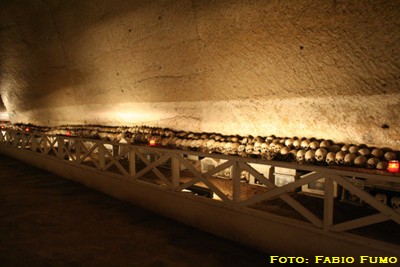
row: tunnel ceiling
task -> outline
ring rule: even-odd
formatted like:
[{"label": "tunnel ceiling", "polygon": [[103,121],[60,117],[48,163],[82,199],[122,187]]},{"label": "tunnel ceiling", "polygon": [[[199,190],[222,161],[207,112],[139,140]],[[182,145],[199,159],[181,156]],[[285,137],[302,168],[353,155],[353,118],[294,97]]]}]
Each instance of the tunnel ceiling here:
[{"label": "tunnel ceiling", "polygon": [[0,93],[12,121],[42,125],[80,124],[129,125],[142,124],[186,130],[241,134],[316,137],[348,142],[400,148],[400,84],[399,80],[400,4],[399,0],[353,1],[263,1],[208,0],[106,1],[51,0],[44,1],[0,0]]}]

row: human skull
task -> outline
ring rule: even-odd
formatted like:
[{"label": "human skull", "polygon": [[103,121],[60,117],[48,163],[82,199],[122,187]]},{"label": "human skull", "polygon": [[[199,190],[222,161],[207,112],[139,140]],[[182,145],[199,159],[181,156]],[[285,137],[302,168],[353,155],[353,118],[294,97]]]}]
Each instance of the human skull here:
[{"label": "human skull", "polygon": [[313,163],[315,160],[315,150],[309,149],[311,150],[308,150],[305,154],[305,161],[308,163]]},{"label": "human skull", "polygon": [[289,146],[286,146],[282,148],[279,153],[284,156],[288,155],[290,150],[291,150]]},{"label": "human skull", "polygon": [[290,155],[295,159],[297,155],[298,150],[297,149],[294,149],[290,150],[288,154]]},{"label": "human skull", "polygon": [[246,151],[247,154],[252,154],[253,152],[253,148],[255,147],[251,144],[247,144],[246,147],[245,151]]},{"label": "human skull", "polygon": [[395,153],[391,151],[389,151],[384,154],[384,158],[388,161],[392,160],[396,160],[397,157]]},{"label": "human skull", "polygon": [[312,141],[311,143],[310,141],[309,147],[310,149],[317,150],[319,148],[320,144],[318,141]]},{"label": "human skull", "polygon": [[388,199],[386,194],[382,193],[378,193],[375,195],[375,199],[379,201],[385,205],[387,205],[387,199]]},{"label": "human skull", "polygon": [[350,145],[344,145],[341,147],[341,151],[343,151],[348,152],[350,148]]},{"label": "human skull", "polygon": [[378,158],[374,157],[370,158],[369,158],[366,163],[366,167],[369,168],[374,169],[372,168],[376,168],[377,164],[381,161]]},{"label": "human skull", "polygon": [[179,148],[181,145],[182,139],[177,138],[175,142],[175,146]]},{"label": "human skull", "polygon": [[320,143],[320,147],[325,148],[329,148],[331,146],[331,142],[328,140],[324,140]]},{"label": "human skull", "polygon": [[297,139],[295,140],[294,140],[292,145],[295,149],[299,149],[301,144],[301,140]]},{"label": "human skull", "polygon": [[209,139],[206,144],[208,150],[212,151],[214,143],[217,142],[213,139]]},{"label": "human skull", "polygon": [[347,153],[344,158],[344,164],[348,166],[354,165],[353,164],[356,157],[356,155],[352,153]]},{"label": "human skull", "polygon": [[355,145],[349,147],[349,152],[353,154],[357,154],[357,153],[359,149],[359,147]]},{"label": "human skull", "polygon": [[223,152],[227,154],[233,153],[232,152],[232,143],[230,142],[226,142],[224,149],[224,150]]},{"label": "human skull", "polygon": [[293,145],[294,139],[292,138],[287,138],[285,141],[285,146],[287,146],[291,147]]},{"label": "human skull", "polygon": [[361,155],[357,156],[354,160],[354,165],[358,167],[364,167],[367,161],[367,157],[363,156],[364,155]]},{"label": "human skull", "polygon": [[201,139],[197,139],[195,145],[196,148],[198,149],[202,148],[204,143],[205,143],[205,140]]},{"label": "human skull", "polygon": [[310,144],[310,141],[307,139],[305,139],[301,141],[300,147],[303,149],[308,149]]},{"label": "human skull", "polygon": [[327,152],[326,159],[327,160],[325,160],[328,165],[333,165],[335,163],[336,153],[334,152],[329,152],[328,154]]},{"label": "human skull", "polygon": [[240,144],[237,149],[238,152],[241,153],[239,152],[244,152],[246,148],[246,145],[242,144]]},{"label": "human skull", "polygon": [[240,143],[236,142],[233,142],[231,148],[231,152],[229,153],[234,154],[236,154],[238,151],[239,146],[241,146]]},{"label": "human skull", "polygon": [[253,146],[253,154],[259,154],[261,151],[261,146],[262,142],[260,141],[256,141]]},{"label": "human skull", "polygon": [[277,144],[273,147],[273,151],[276,153],[279,153],[280,151],[284,146],[283,144],[279,143]]},{"label": "human skull", "polygon": [[388,166],[388,162],[382,161],[381,160],[378,164],[377,162],[376,169],[381,170],[387,170]]},{"label": "human skull", "polygon": [[269,151],[269,144],[265,142],[264,141],[261,145],[261,153],[267,153],[265,152]]},{"label": "human skull", "polygon": [[305,157],[306,151],[302,149],[300,150],[298,150],[296,156],[296,158],[299,163],[303,163],[305,161]]},{"label": "human skull", "polygon": [[325,161],[326,156],[328,152],[327,151],[325,148],[321,147],[322,148],[317,149],[315,153],[315,158],[316,160],[322,162],[320,161]]},{"label": "human skull", "polygon": [[347,153],[347,152],[342,150],[342,151],[337,152],[335,158],[335,163],[339,165],[343,164],[344,162],[345,157]]},{"label": "human skull", "polygon": [[223,153],[225,153],[225,150],[226,142],[221,141],[219,144],[218,148],[218,152]]},{"label": "human skull", "polygon": [[335,144],[333,145],[328,148],[329,152],[334,152],[336,153],[340,151],[341,149],[341,147],[339,145]]},{"label": "human skull", "polygon": [[383,150],[376,148],[371,151],[371,155],[379,159],[383,159],[382,158],[384,154]]},{"label": "human skull", "polygon": [[366,148],[363,148],[358,150],[358,154],[366,157],[370,155],[371,153],[371,151],[370,150]]},{"label": "human skull", "polygon": [[399,213],[400,213],[400,197],[396,196],[395,196],[391,198],[391,205],[394,210]]},{"label": "human skull", "polygon": [[215,141],[213,144],[211,151],[217,153],[219,152],[220,143],[219,141]]}]

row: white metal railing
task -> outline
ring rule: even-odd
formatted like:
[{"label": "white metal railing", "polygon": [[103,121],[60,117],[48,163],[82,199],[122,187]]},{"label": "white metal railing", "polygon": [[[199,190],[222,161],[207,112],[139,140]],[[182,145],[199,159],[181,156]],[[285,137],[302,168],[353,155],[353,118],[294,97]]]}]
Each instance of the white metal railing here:
[{"label": "white metal railing", "polygon": [[[327,232],[343,232],[386,221],[394,221],[397,227],[400,223],[400,214],[352,182],[354,178],[376,181],[380,183],[398,184],[400,179],[399,175],[389,175],[349,171],[309,165],[302,165],[294,163],[247,158],[218,154],[212,154],[195,151],[188,151],[98,140],[61,136],[53,136],[37,133],[30,133],[8,130],[2,130],[0,136],[0,144],[37,153],[73,164],[103,172],[116,178],[134,182],[143,182],[157,186],[161,190],[167,190],[182,194],[186,191],[199,192],[203,190],[209,192],[212,197],[207,200],[229,208],[238,209],[258,215],[263,214],[270,214],[268,207],[268,200],[278,197],[301,215],[306,220],[298,220],[284,216],[280,217],[283,221],[306,225]],[[335,189],[338,185],[346,190],[374,209],[376,213],[358,218],[353,218],[343,221],[335,220]],[[323,196],[323,212],[318,214],[312,211],[293,197],[292,191],[323,178],[325,179],[325,188]],[[269,165],[272,169],[278,167],[301,170],[306,173],[292,182],[279,187],[274,184],[273,179],[256,170],[251,164]],[[225,161],[213,169],[203,172],[194,166],[188,155]],[[259,187],[253,195],[243,195],[243,186],[248,185],[242,176],[243,172],[252,175],[263,187]],[[229,167],[231,171],[231,178],[223,181],[230,184],[227,188],[216,185],[215,180],[215,175]],[[189,197],[196,197],[191,195],[185,193]]]}]

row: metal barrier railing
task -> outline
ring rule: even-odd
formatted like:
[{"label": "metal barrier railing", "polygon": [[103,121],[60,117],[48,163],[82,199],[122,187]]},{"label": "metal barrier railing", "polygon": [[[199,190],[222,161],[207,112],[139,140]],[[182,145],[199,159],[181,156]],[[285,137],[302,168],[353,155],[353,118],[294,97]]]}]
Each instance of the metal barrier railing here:
[{"label": "metal barrier railing", "polygon": [[[259,216],[272,213],[267,204],[269,200],[279,198],[281,202],[287,204],[303,218],[297,219],[272,212],[276,218],[280,218],[283,222],[299,224],[326,232],[344,232],[387,221],[393,221],[397,227],[400,223],[400,213],[376,198],[353,182],[355,178],[363,180],[375,181],[381,183],[398,184],[400,179],[399,175],[391,175],[375,174],[335,169],[324,167],[276,161],[272,161],[219,154],[213,154],[187,150],[181,150],[89,139],[61,136],[53,136],[36,133],[30,133],[8,130],[2,130],[0,136],[0,144],[30,151],[86,168],[90,168],[110,175],[116,178],[134,182],[143,182],[157,186],[161,190],[167,190],[183,194],[188,191],[203,195],[202,192],[208,192],[208,201],[232,209],[238,209]],[[335,218],[335,206],[338,198],[336,192],[338,186],[356,197],[376,212],[359,218],[352,218],[344,220],[340,218]],[[322,210],[316,213],[295,197],[298,188],[324,178],[324,187]],[[282,186],[277,186],[271,177],[257,170],[254,164],[266,165],[270,167],[270,175],[276,167],[302,171],[303,175],[296,179]],[[200,170],[189,157],[210,158],[221,163],[210,170]],[[226,169],[230,169],[229,179],[223,179],[225,186],[220,186],[216,179],[216,175]],[[252,194],[244,193],[244,189],[249,185],[248,181],[242,177],[253,177],[258,181],[258,185],[251,185],[254,190]]]}]

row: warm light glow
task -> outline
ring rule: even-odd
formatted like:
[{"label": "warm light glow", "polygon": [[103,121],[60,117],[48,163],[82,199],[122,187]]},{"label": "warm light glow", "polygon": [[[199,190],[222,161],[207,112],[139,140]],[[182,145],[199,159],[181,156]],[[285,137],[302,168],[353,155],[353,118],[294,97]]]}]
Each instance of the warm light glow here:
[{"label": "warm light glow", "polygon": [[388,167],[388,171],[391,172],[399,172],[399,161],[397,160],[393,160],[389,161]]},{"label": "warm light glow", "polygon": [[71,132],[67,131],[66,134],[66,136],[71,136]]},{"label": "warm light glow", "polygon": [[26,127],[28,128],[25,128],[25,132],[30,132],[30,128]]},{"label": "warm light glow", "polygon": [[151,146],[155,146],[156,145],[156,141],[154,140],[149,140],[149,145]]}]

